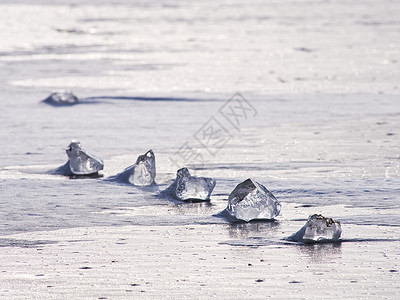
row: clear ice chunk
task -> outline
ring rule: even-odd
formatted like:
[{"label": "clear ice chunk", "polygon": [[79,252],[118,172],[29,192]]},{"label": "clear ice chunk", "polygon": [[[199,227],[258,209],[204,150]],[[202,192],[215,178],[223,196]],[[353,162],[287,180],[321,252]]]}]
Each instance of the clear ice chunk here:
[{"label": "clear ice chunk", "polygon": [[236,186],[229,196],[226,210],[229,214],[237,219],[248,222],[254,219],[273,219],[280,214],[281,205],[271,192],[266,189],[263,185],[251,179],[248,179]]},{"label": "clear ice chunk", "polygon": [[140,186],[146,186],[154,184],[155,182],[156,173],[155,156],[152,150],[150,150],[144,154],[139,156],[135,164],[132,169],[132,173],[129,177],[129,182],[135,185]]},{"label": "clear ice chunk", "polygon": [[77,104],[79,101],[78,97],[75,96],[72,92],[68,91],[62,91],[58,92],[54,92],[50,94],[47,98],[43,100],[43,102],[56,106],[65,106]]},{"label": "clear ice chunk", "polygon": [[102,160],[86,152],[81,146],[80,141],[73,140],[70,144],[66,150],[69,160],[69,167],[72,174],[77,175],[87,175],[94,174],[101,170],[103,170],[104,164]]},{"label": "clear ice chunk", "polygon": [[341,225],[339,221],[335,221],[330,218],[326,218],[321,215],[314,214],[314,215],[309,216],[308,220],[304,226],[297,232],[291,236],[287,238],[287,240],[305,243],[332,242],[337,242],[342,234]]},{"label": "clear ice chunk", "polygon": [[139,186],[149,186],[155,183],[156,172],[155,157],[153,150],[150,150],[144,154],[139,156],[135,164],[128,167],[123,171],[110,179],[123,182],[128,182],[134,185]]},{"label": "clear ice chunk", "polygon": [[177,176],[173,184],[167,189],[172,195],[179,200],[187,201],[185,200],[201,200],[206,201],[210,199],[210,196],[215,186],[216,182],[214,179],[210,178],[202,177],[198,177],[192,176],[187,168],[182,168],[177,171]]}]

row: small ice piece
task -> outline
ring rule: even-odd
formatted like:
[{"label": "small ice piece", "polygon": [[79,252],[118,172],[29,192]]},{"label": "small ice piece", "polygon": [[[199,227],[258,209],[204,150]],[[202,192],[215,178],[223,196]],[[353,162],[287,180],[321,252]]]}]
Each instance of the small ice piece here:
[{"label": "small ice piece", "polygon": [[112,178],[114,180],[124,182],[128,182],[134,185],[139,186],[149,186],[154,184],[155,182],[156,173],[155,156],[152,150],[150,150],[144,154],[139,156],[135,164],[128,167],[123,171]]},{"label": "small ice piece", "polygon": [[137,160],[135,165],[133,165],[132,172],[129,178],[129,182],[135,185],[140,186],[146,186],[154,184],[156,175],[155,155],[151,149],[143,155],[140,155]]},{"label": "small ice piece", "polygon": [[190,200],[201,200],[206,201],[210,199],[210,196],[215,186],[216,182],[213,178],[197,177],[191,176],[189,170],[186,168],[182,168],[177,171],[177,176],[174,182],[168,189],[172,194],[176,198],[183,201]]},{"label": "small ice piece", "polygon": [[321,215],[314,214],[314,215],[309,216],[308,220],[304,226],[297,232],[291,236],[287,238],[287,240],[306,243],[331,242],[337,242],[342,234],[341,225],[339,221],[335,221],[331,218],[326,218]]},{"label": "small ice piece", "polygon": [[61,91],[59,92],[54,92],[50,94],[47,98],[42,101],[46,103],[55,106],[65,106],[77,104],[79,101],[78,97],[75,96],[72,92],[68,91]]},{"label": "small ice piece", "polygon": [[263,185],[251,179],[248,179],[236,186],[229,196],[226,210],[229,214],[237,219],[248,222],[255,219],[273,219],[280,214],[281,205],[271,192],[266,189]]},{"label": "small ice piece", "polygon": [[80,141],[73,140],[70,144],[66,150],[69,160],[69,167],[72,174],[77,175],[87,175],[94,174],[101,170],[103,170],[104,164],[102,160],[86,152],[81,146]]}]

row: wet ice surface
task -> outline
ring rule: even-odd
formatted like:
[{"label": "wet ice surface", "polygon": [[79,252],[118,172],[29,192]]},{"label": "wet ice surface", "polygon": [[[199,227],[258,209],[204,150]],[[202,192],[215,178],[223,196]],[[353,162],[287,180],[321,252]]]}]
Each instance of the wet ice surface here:
[{"label": "wet ice surface", "polygon": [[[331,115],[332,110],[313,114],[314,122],[302,116],[302,110],[313,109],[321,100],[329,107],[356,105],[348,100],[359,97],[324,95],[301,98],[303,107],[295,106],[296,96],[282,96],[282,101],[274,97],[254,97],[252,102],[261,115],[273,110],[272,120],[254,119],[226,144],[223,151],[213,158],[192,137],[204,121],[193,122],[180,117],[180,110],[190,115],[192,111],[202,111],[205,121],[224,103],[221,94],[220,99],[212,100],[180,101],[106,100],[90,105],[57,108],[41,105],[36,97],[22,105],[16,100],[14,106],[18,112],[12,121],[7,113],[0,121],[12,134],[3,133],[5,143],[2,148],[0,165],[1,207],[4,222],[1,226],[3,234],[28,230],[39,230],[79,226],[136,224],[191,224],[224,223],[223,219],[211,217],[226,207],[229,194],[237,184],[250,176],[265,184],[282,204],[282,210],[277,222],[287,220],[288,213],[287,203],[298,203],[298,214],[289,218],[293,220],[302,219],[297,227],[286,231],[287,237],[303,225],[309,214],[321,213],[321,207],[335,204],[357,209],[350,209],[351,213],[344,215],[342,211],[326,214],[346,224],[400,226],[399,207],[398,201],[400,165],[397,151],[399,130],[396,113],[397,99],[380,95],[381,101],[374,101],[375,96],[361,97],[371,105],[361,107],[356,117],[351,111],[343,109],[343,115]],[[200,206],[196,204],[186,207],[153,196],[174,181],[174,165],[170,164],[169,158],[179,159],[178,151],[187,139],[204,155],[207,163],[191,167],[195,176],[215,178],[218,182],[211,198],[211,206]],[[86,147],[104,159],[104,179],[70,180],[66,177],[50,176],[45,173],[65,161],[60,155],[64,150],[65,141],[75,136],[77,132]],[[107,182],[105,178],[116,174],[137,159],[136,153],[145,153],[150,146],[158,154],[157,165],[158,171],[155,190],[143,190],[133,186],[123,186]],[[132,121],[133,115],[140,129],[133,132],[124,125]],[[10,140],[12,136],[21,136],[21,132],[29,132],[29,138]],[[283,116],[284,122],[274,126],[275,114]],[[90,126],[86,126],[81,117],[91,115]],[[29,108],[29,120],[19,118]],[[110,116],[118,116],[120,122],[108,122]],[[177,141],[175,131],[180,131],[184,139]],[[259,122],[263,129],[251,127]],[[293,125],[289,120],[288,114],[293,117]],[[157,127],[151,126],[154,117]],[[371,106],[375,106],[375,112],[369,111]],[[254,144],[250,149],[242,145]],[[132,114],[139,109],[141,114]],[[168,125],[173,119],[174,125]]]},{"label": "wet ice surface", "polygon": [[[227,180],[219,179],[210,202],[204,203],[196,203],[172,202],[157,196],[160,191],[166,188],[168,184],[143,188],[110,182],[104,179],[69,179],[63,176],[56,179],[50,178],[46,175],[19,173],[16,178],[4,178],[0,180],[0,187],[3,192],[0,204],[0,211],[4,220],[0,227],[0,233],[5,234],[36,230],[46,230],[82,226],[98,226],[139,225],[150,226],[155,225],[228,224],[226,220],[212,216],[219,213],[227,206],[228,191],[237,184],[237,180]],[[364,193],[364,187],[368,182],[364,180],[343,181],[339,179],[333,179],[329,181],[333,186],[341,184],[341,188],[333,188],[327,183],[315,182],[312,189],[299,189],[286,193],[278,187],[274,192],[281,201],[283,211],[273,224],[285,227],[285,234],[277,238],[285,238],[303,226],[310,214],[317,213],[333,216],[342,223],[343,231],[342,238],[355,238],[346,231],[346,226],[355,225],[400,226],[399,207],[397,200],[399,180],[379,181],[374,182],[381,187],[379,191],[370,194]],[[261,237],[269,234],[267,229],[254,232],[250,230],[250,234]],[[292,186],[301,185],[300,180],[285,180],[285,184]],[[320,193],[323,189],[330,196],[323,201]],[[375,203],[376,197],[387,199]],[[261,223],[259,221],[250,226]],[[370,238],[379,238],[378,235]]]},{"label": "wet ice surface", "polygon": [[[189,115],[194,111],[201,112],[206,122],[224,102],[223,96],[216,100],[177,101],[107,100],[90,105],[56,108],[38,103],[39,96],[20,104],[18,93],[13,104],[7,104],[2,110],[13,107],[17,112],[12,120],[7,113],[0,121],[4,129],[0,163],[1,213],[5,222],[1,225],[4,235],[10,232],[81,226],[137,224],[149,225],[160,224],[225,223],[221,219],[211,217],[226,207],[229,194],[235,186],[250,176],[265,184],[282,204],[282,210],[277,222],[287,220],[288,213],[287,203],[298,203],[298,214],[289,218],[293,220],[302,219],[298,226],[286,231],[286,237],[299,229],[310,214],[322,213],[321,208],[327,205],[343,205],[353,209],[345,216],[342,211],[324,213],[345,224],[400,226],[398,195],[400,167],[398,149],[397,97],[380,96],[381,101],[374,101],[375,96],[346,96],[322,95],[301,98],[302,107],[293,105],[298,101],[296,96],[266,97],[255,97],[250,99],[261,115],[272,110],[271,120],[259,119],[249,120],[250,124],[235,135],[215,157],[209,155],[191,136],[202,126],[203,119],[193,123],[194,114],[187,118],[181,118],[180,110]],[[152,197],[174,181],[176,167],[169,162],[169,158],[180,159],[177,153],[187,139],[205,156],[205,165],[192,164],[193,175],[214,178],[217,182],[209,207],[193,204],[189,207]],[[62,164],[65,140],[69,140],[78,133],[85,146],[104,159],[104,179],[72,180],[67,177],[49,176],[45,172]],[[143,190],[133,186],[123,186],[107,182],[105,178],[116,174],[137,159],[137,153],[145,153],[150,146],[157,154],[157,185],[154,191]],[[343,109],[342,115],[332,115],[332,109],[304,116],[302,111],[313,110],[320,100],[325,102],[328,108]],[[357,104],[349,99],[362,99],[370,105],[361,106],[357,115],[343,107]],[[139,128],[133,132],[126,124],[132,121],[133,115]],[[89,127],[81,118],[92,114]],[[29,131],[28,139],[13,138]],[[118,116],[119,122],[109,121],[111,116]],[[283,115],[283,121],[277,125],[278,120],[276,115]],[[21,114],[26,114],[29,109],[29,118],[22,119]],[[181,132],[182,140],[176,138],[176,131]],[[262,129],[253,127],[257,122]],[[343,238],[347,238],[344,226]],[[138,109],[142,113],[134,114]]]}]

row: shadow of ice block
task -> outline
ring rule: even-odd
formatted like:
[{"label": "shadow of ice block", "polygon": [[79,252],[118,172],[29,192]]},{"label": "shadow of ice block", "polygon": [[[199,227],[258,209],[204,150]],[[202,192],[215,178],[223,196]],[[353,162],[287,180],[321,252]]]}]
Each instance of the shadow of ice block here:
[{"label": "shadow of ice block", "polygon": [[266,189],[263,185],[251,179],[248,179],[236,186],[229,196],[226,210],[230,215],[236,219],[248,222],[257,219],[266,219],[271,220],[278,216],[281,209],[281,205],[271,192]]},{"label": "shadow of ice block", "polygon": [[330,218],[326,218],[321,215],[314,214],[309,217],[305,225],[297,232],[286,239],[292,241],[306,243],[336,242],[338,242],[342,232],[341,225],[339,221],[335,221]]},{"label": "shadow of ice block", "polygon": [[99,170],[103,170],[104,166],[103,161],[95,156],[90,154],[83,149],[79,141],[73,140],[70,144],[66,150],[67,155],[69,159],[66,164],[50,172],[54,174],[59,174],[69,176],[76,175],[81,176],[97,174]]},{"label": "shadow of ice block", "polygon": [[125,170],[111,178],[111,179],[116,181],[130,183],[137,186],[149,186],[155,184],[156,171],[155,158],[154,151],[150,150],[144,154],[139,156],[135,164],[131,166],[126,168]]},{"label": "shadow of ice block", "polygon": [[72,92],[68,91],[61,91],[57,92],[52,93],[45,99],[42,102],[55,106],[68,106],[76,104],[80,101],[79,100]]},{"label": "shadow of ice block", "polygon": [[210,196],[215,186],[216,182],[213,178],[197,177],[191,176],[189,170],[186,168],[182,168],[177,171],[177,176],[174,182],[167,188],[165,192],[175,198],[179,200],[185,201],[189,200],[202,201],[206,201],[210,200]]}]

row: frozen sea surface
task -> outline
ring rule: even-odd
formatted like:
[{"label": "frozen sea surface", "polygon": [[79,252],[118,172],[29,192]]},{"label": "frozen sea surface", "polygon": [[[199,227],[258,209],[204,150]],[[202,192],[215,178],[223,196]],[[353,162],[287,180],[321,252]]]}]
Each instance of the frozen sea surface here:
[{"label": "frozen sea surface", "polygon": [[[202,1],[158,0],[0,0],[0,297],[22,299],[64,298],[69,299],[181,298],[255,299],[270,297],[276,299],[340,298],[357,299],[397,299],[400,279],[399,249],[400,225],[400,42],[399,1],[251,0]],[[229,194],[245,178],[252,178],[269,189],[283,206],[274,222],[259,221],[230,223],[219,214],[226,208]],[[209,203],[185,203],[159,195],[173,182],[177,170],[186,166],[193,176],[214,178],[217,182]],[[77,138],[84,147],[104,160],[104,168],[97,178],[80,178],[48,174],[67,160],[64,147]],[[284,240],[300,229],[312,214],[321,214],[341,222],[342,234],[339,243],[306,246]],[[109,179],[137,161],[138,156],[150,149],[155,152],[157,172],[154,186],[138,187]],[[80,100],[77,105],[57,107],[40,102],[57,90],[71,90]]]},{"label": "frozen sea surface", "polygon": [[[334,213],[324,213],[341,221],[346,236],[345,224],[400,226],[400,141],[400,102],[399,98],[400,26],[398,20],[399,2],[385,0],[385,5],[374,1],[226,1],[217,4],[212,1],[96,1],[96,6],[90,1],[61,1],[0,1],[0,83],[1,87],[0,124],[0,195],[1,234],[82,226],[212,224],[226,221],[211,216],[224,208],[230,191],[240,182],[251,176],[271,190],[282,204],[281,222],[304,222],[309,214],[325,212],[324,207],[331,207]],[[184,204],[157,197],[158,192],[172,183],[176,169],[187,166],[196,171],[195,175],[215,178],[217,182],[210,204]],[[76,179],[48,175],[47,171],[64,163],[66,159],[64,148],[74,137],[105,160],[104,177],[95,179]],[[152,148],[157,156],[157,187],[140,188],[105,180],[136,161],[136,156]],[[235,126],[222,116],[220,109],[238,90],[255,110]],[[199,132],[212,117],[225,127],[229,138],[222,148],[205,149],[199,140]],[[71,90],[83,101],[71,107],[53,107],[40,102],[55,89]],[[202,162],[182,158],[181,151],[186,145],[202,155]]]}]

